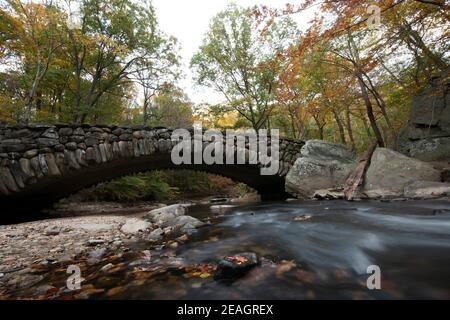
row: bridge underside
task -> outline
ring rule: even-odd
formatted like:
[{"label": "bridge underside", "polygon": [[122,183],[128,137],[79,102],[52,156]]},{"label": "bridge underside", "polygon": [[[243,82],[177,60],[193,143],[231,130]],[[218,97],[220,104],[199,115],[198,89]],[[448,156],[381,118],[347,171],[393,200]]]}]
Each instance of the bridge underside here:
[{"label": "bridge underside", "polygon": [[154,154],[150,156],[135,158],[120,159],[107,163],[86,167],[75,171],[65,172],[63,176],[53,177],[46,177],[27,187],[17,194],[0,197],[2,208],[2,214],[0,218],[0,222],[12,221],[18,218],[29,219],[33,217],[41,217],[41,211],[59,200],[84,188],[127,175],[150,170],[173,169],[183,169],[206,172],[231,178],[235,181],[242,182],[255,189],[264,200],[278,200],[287,198],[287,194],[279,191],[284,189],[284,178],[277,175],[273,176],[261,176],[259,167],[255,165],[187,165],[175,166],[170,159],[170,154]]}]

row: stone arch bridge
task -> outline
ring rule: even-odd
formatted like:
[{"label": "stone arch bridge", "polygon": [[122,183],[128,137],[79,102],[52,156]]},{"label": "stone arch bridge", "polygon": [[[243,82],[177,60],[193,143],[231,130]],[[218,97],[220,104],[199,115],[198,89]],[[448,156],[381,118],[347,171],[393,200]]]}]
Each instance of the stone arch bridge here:
[{"label": "stone arch bridge", "polygon": [[290,139],[280,139],[280,163],[278,173],[272,176],[261,176],[259,164],[231,165],[173,165],[170,156],[171,150],[177,143],[171,140],[172,130],[164,128],[153,128],[142,126],[86,125],[56,125],[0,126],[0,199],[4,214],[9,215],[5,210],[15,211],[39,210],[64,197],[89,186],[126,175],[148,170],[177,168],[203,171],[228,177],[236,181],[243,182],[257,190],[263,198],[270,199],[285,197],[284,188],[284,178],[299,155],[303,142]]}]

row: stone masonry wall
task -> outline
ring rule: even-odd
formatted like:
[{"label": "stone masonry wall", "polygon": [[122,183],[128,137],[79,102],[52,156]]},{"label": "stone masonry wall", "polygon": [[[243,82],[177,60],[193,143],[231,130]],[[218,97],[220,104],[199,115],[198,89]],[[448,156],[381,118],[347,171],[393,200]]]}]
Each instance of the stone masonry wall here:
[{"label": "stone masonry wall", "polygon": [[[120,159],[150,156],[155,153],[169,153],[177,141],[171,141],[172,130],[164,128],[153,128],[141,126],[87,125],[72,125],[63,124],[59,125],[2,126],[0,126],[0,194],[7,195],[18,193],[29,185],[36,184],[41,178],[64,178],[65,173],[82,169],[84,167],[97,166]],[[289,139],[280,139],[280,165],[279,176],[285,176],[294,162],[299,156],[303,142]]]}]

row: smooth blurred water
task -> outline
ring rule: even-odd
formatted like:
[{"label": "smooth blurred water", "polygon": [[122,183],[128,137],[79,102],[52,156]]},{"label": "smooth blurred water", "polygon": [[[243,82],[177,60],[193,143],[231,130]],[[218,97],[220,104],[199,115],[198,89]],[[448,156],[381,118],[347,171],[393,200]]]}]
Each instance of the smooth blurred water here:
[{"label": "smooth blurred water", "polygon": [[[309,202],[280,202],[233,206],[202,205],[189,207],[189,214],[204,220],[211,220],[212,224],[201,229],[184,243],[176,248],[142,241],[137,243],[123,256],[110,257],[96,265],[89,265],[82,261],[70,261],[69,264],[81,264],[83,273],[85,290],[80,292],[65,292],[67,296],[54,298],[95,299],[418,299],[450,299],[450,202],[438,201],[388,202],[373,202],[313,201]],[[223,257],[244,252],[254,252],[260,257],[261,265],[253,269],[245,276],[231,283],[214,280],[214,269]],[[48,272],[44,282],[60,288],[64,287],[67,277],[66,266],[56,265],[53,271]],[[381,290],[368,290],[366,283],[369,275],[366,268],[377,264],[381,270]],[[112,272],[98,272],[107,263],[113,263],[116,270]],[[32,287],[28,292],[16,293],[20,297],[36,297]],[[293,219],[303,215],[311,216],[308,220],[300,221]]]},{"label": "smooth blurred water", "polygon": [[[221,240],[212,242],[191,242],[180,250],[179,256],[192,263],[205,262],[239,252],[251,251],[274,261],[291,260],[314,275],[314,279],[321,294],[315,294],[319,298],[348,298],[347,292],[335,288],[341,284],[332,277],[336,274],[345,274],[345,283],[367,297],[392,298],[450,298],[450,202],[419,201],[411,202],[327,202],[279,203],[265,203],[229,209],[222,222],[204,232],[215,233]],[[257,284],[258,290],[246,290],[246,285],[253,286],[255,279],[240,280],[235,289],[245,291],[244,298],[303,298],[301,281],[288,273],[282,278],[271,277]],[[379,265],[387,290],[376,291],[364,290],[365,282],[368,276],[367,269],[371,265]],[[204,215],[208,207],[192,208],[192,215]],[[294,216],[311,215],[311,219],[304,221],[294,221]],[[264,292],[265,285],[275,290],[270,294]],[[225,297],[233,292],[233,288],[227,287]],[[222,298],[220,291],[213,297]],[[312,284],[307,290],[315,290]],[[293,282],[286,285],[286,280]]]}]

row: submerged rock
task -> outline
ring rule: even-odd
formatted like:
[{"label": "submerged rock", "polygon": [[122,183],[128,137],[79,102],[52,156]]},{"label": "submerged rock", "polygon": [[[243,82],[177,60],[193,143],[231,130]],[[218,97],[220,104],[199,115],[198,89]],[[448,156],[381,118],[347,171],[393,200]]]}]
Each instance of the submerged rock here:
[{"label": "submerged rock", "polygon": [[180,216],[175,218],[169,222],[169,226],[174,228],[175,229],[179,229],[183,232],[188,230],[191,229],[195,229],[204,225],[206,225],[204,223],[199,220],[195,218],[190,216],[184,215],[185,216]]},{"label": "submerged rock", "polygon": [[256,254],[251,252],[247,252],[245,253],[240,253],[232,256],[228,256],[219,261],[217,271],[215,275],[215,280],[234,280],[243,276],[253,268],[259,265],[260,262]]}]

